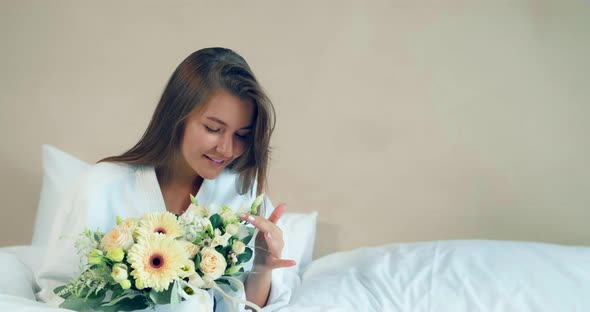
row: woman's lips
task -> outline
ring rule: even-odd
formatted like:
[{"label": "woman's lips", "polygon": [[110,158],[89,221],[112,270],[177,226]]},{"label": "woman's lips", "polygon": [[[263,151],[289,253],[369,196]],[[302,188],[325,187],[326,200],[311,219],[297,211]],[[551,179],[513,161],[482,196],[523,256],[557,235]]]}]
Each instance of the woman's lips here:
[{"label": "woman's lips", "polygon": [[208,161],[211,165],[215,167],[219,167],[223,165],[225,162],[225,160],[221,159],[222,160],[215,159],[206,155],[203,155]]}]

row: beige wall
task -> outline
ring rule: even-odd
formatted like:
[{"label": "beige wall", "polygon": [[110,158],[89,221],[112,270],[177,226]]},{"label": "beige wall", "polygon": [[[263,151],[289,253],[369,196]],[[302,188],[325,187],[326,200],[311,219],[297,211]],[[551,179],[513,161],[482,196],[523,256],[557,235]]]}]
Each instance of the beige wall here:
[{"label": "beige wall", "polygon": [[41,184],[40,144],[47,142],[89,161],[120,152],[134,144],[143,131],[167,79],[177,64],[192,51],[209,46],[226,46],[237,50],[248,60],[275,103],[278,114],[270,192],[274,202],[285,201],[292,212],[320,211],[317,255],[369,245],[420,240],[469,238],[535,240],[569,244],[590,244],[590,146],[588,136],[590,129],[590,3],[586,1],[306,1],[221,2],[103,1],[0,1],[0,201],[0,245],[29,243]]}]

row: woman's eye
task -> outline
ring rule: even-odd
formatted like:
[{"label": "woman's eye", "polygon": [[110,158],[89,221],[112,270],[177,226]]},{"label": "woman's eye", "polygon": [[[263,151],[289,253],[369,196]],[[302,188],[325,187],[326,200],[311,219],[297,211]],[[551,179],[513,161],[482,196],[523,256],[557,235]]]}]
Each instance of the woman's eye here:
[{"label": "woman's eye", "polygon": [[216,133],[220,131],[220,129],[214,129],[207,126],[205,126],[206,130],[211,133]]},{"label": "woman's eye", "polygon": [[235,134],[239,139],[244,140],[246,140],[249,136],[249,134],[247,134],[241,135],[237,133]]}]

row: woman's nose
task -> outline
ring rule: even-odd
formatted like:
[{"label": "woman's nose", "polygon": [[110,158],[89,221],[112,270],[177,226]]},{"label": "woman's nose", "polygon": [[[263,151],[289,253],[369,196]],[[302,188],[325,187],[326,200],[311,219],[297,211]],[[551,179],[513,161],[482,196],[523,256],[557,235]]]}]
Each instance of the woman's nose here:
[{"label": "woman's nose", "polygon": [[233,145],[232,138],[227,136],[228,135],[225,135],[221,136],[221,141],[217,146],[217,150],[222,156],[226,158],[230,158],[232,155],[233,149]]}]

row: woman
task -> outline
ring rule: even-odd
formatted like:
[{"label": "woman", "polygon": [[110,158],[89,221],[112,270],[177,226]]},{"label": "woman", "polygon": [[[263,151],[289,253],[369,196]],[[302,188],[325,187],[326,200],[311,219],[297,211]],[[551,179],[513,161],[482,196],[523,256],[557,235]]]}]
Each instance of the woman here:
[{"label": "woman", "polygon": [[[73,277],[72,267],[67,269],[60,257],[74,251],[58,237],[80,233],[82,228],[107,230],[114,226],[115,217],[139,217],[147,211],[167,210],[180,216],[190,204],[189,194],[197,194],[197,200],[204,204],[222,204],[237,209],[251,202],[265,187],[269,158],[269,143],[274,124],[274,109],[244,59],[233,51],[223,48],[208,48],[194,52],[181,63],[171,77],[144,135],[133,148],[121,155],[103,159],[85,175],[78,188],[63,205],[61,224],[54,225],[50,250],[55,251],[55,256],[48,256],[39,275],[39,282],[42,288],[40,299],[52,299],[49,292],[56,284],[65,283],[58,277]],[[256,239],[257,249],[268,250],[268,253],[258,253],[254,260],[254,274],[249,274],[245,282],[246,299],[260,306],[268,304],[273,277],[272,270],[295,265],[294,261],[281,259],[283,245],[282,232],[275,224],[284,212],[286,206],[278,205],[267,219],[246,214],[239,216],[260,230]],[[288,300],[281,290],[274,287],[270,301]],[[267,200],[265,206],[272,208]]]}]

